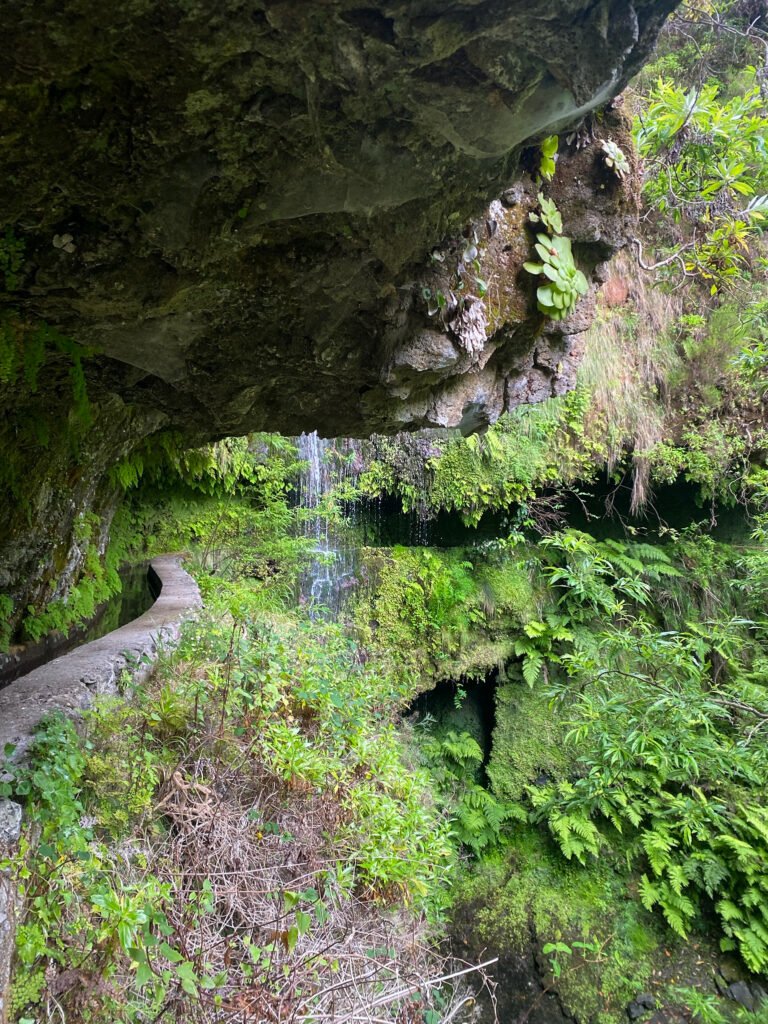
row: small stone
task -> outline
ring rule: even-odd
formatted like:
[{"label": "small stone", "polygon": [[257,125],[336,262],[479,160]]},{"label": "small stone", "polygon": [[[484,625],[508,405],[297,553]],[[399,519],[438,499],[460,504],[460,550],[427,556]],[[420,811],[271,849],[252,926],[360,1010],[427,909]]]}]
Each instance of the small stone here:
[{"label": "small stone", "polygon": [[655,998],[651,993],[645,992],[639,992],[635,998],[635,1002],[641,1006],[649,1010],[653,1010],[656,1009],[656,1002]]},{"label": "small stone", "polygon": [[647,1011],[646,1007],[645,1007],[636,1001],[632,1001],[627,1007],[627,1014],[630,1020],[635,1020],[644,1015]]},{"label": "small stone", "polygon": [[743,981],[737,981],[728,986],[727,995],[733,1000],[751,1012],[757,1010],[758,1002],[747,983]]},{"label": "small stone", "polygon": [[22,816],[22,809],[20,805],[3,796],[0,800],[0,849],[8,848],[16,842],[20,836]]},{"label": "small stone", "polygon": [[502,205],[507,209],[512,208],[520,203],[525,196],[525,192],[521,185],[516,185],[504,192],[500,197]]}]

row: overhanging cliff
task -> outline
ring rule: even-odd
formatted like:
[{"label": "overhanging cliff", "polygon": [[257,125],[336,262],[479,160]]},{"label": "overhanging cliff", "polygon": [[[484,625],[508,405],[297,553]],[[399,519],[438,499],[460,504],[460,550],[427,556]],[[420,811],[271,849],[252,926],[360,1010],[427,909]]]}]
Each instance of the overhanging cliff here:
[{"label": "overhanging cliff", "polygon": [[[417,302],[431,250],[511,186],[522,147],[568,126],[616,93],[645,58],[672,0],[593,0],[353,3],[348,0],[270,2],[129,2],[108,12],[90,3],[16,2],[2,5],[6,60],[2,97],[0,217],[25,246],[13,297],[25,317],[41,318],[102,356],[89,364],[89,376],[128,402],[160,410],[183,428],[210,436],[268,428],[290,433],[313,427],[327,434],[362,434],[430,422],[429,411],[406,413],[388,398],[386,382],[394,350],[432,326]],[[461,360],[455,376],[464,376],[478,364]]]},{"label": "overhanging cliff", "polygon": [[[352,1],[132,0],[108,11],[89,2],[8,0],[0,12],[6,59],[0,90],[0,266],[5,282],[0,394],[7,417],[0,436],[7,464],[0,483],[9,496],[0,546],[0,589],[22,600],[78,570],[76,534],[84,509],[108,509],[115,488],[105,482],[105,467],[157,429],[176,429],[191,442],[257,429],[355,436],[429,426],[480,427],[512,405],[558,393],[570,386],[590,303],[556,326],[535,310],[535,282],[520,269],[533,241],[525,221],[535,198],[536,144],[608,102],[641,65],[675,0],[488,0],[357,3]],[[605,172],[597,143],[578,149],[563,146],[553,189],[579,264],[590,275],[626,238],[633,213],[632,192]],[[426,294],[449,294],[467,245],[475,246],[487,293],[462,296],[460,308],[432,310]],[[86,388],[91,408],[69,441],[73,383],[76,407]],[[595,129],[596,137],[622,138],[622,117],[614,113]]]}]

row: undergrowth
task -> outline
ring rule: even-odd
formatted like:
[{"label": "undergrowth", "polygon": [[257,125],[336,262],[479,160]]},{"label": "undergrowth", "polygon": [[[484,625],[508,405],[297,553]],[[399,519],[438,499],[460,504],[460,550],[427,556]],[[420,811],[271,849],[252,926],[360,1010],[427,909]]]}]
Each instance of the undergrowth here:
[{"label": "undergrowth", "polygon": [[[461,553],[393,552],[390,561],[379,561],[380,586],[363,603],[366,619],[375,620],[382,651],[410,668],[407,651],[417,648],[432,656],[420,666],[435,680],[445,676],[453,645],[471,648],[496,630],[515,629],[514,658],[497,698],[498,721],[489,773],[491,791],[482,797],[475,793],[472,772],[479,755],[469,736],[437,734],[422,746],[461,842],[476,854],[501,846],[523,828],[546,826],[566,859],[588,864],[611,853],[625,863],[624,873],[647,910],[658,908],[667,927],[682,938],[705,929],[712,913],[719,919],[721,949],[737,951],[750,971],[762,972],[768,967],[767,874],[768,830],[763,796],[768,779],[763,733],[768,717],[763,677],[768,651],[763,612],[764,557],[759,549],[731,549],[692,535],[665,547],[636,542],[598,541],[578,531],[565,531],[533,546],[521,540],[473,552],[474,570]],[[519,579],[521,571],[540,581],[517,625],[509,612],[478,580],[488,576],[487,563]],[[440,606],[430,599],[430,580],[454,580],[457,572],[465,573],[463,588],[452,585],[453,603]],[[387,596],[392,582],[411,599],[397,604]]]},{"label": "undergrowth", "polygon": [[81,737],[63,719],[48,720],[37,737],[28,768],[14,769],[3,791],[25,801],[31,826],[9,867],[21,883],[27,907],[19,930],[13,1000],[15,1020],[53,1019],[57,1007],[66,1020],[137,1021],[163,1016],[179,1020],[236,1021],[245,1013],[261,1020],[323,1020],[329,1005],[359,1014],[409,1005],[430,1021],[454,995],[429,981],[447,967],[428,946],[431,924],[442,913],[453,854],[446,823],[431,801],[425,772],[404,772],[391,715],[404,693],[394,680],[362,664],[341,629],[279,616],[249,624],[220,613],[188,626],[176,653],[163,657],[146,687],[121,700],[104,700],[86,714]]}]

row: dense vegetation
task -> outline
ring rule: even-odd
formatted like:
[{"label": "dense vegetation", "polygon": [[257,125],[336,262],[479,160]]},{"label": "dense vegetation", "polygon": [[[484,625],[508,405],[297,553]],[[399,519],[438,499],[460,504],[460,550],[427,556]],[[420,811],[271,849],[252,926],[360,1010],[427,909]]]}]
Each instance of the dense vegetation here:
[{"label": "dense vegetation", "polygon": [[[124,679],[120,697],[98,702],[78,728],[59,718],[44,723],[26,766],[10,765],[1,792],[26,802],[27,824],[20,852],[8,861],[28,901],[17,944],[12,1013],[15,1021],[382,1021],[427,1024],[471,1019],[473,997],[462,972],[487,949],[508,965],[498,973],[498,1010],[525,1020],[556,990],[560,1011],[583,1024],[617,1024],[642,990],[674,1021],[766,1020],[723,993],[768,974],[768,588],[765,387],[768,327],[763,227],[768,189],[763,16],[745,1],[684,8],[626,101],[634,113],[636,147],[645,161],[643,242],[613,263],[575,391],[505,416],[481,436],[380,437],[327,455],[339,465],[357,464],[311,513],[360,546],[351,519],[402,510],[422,524],[451,515],[466,527],[460,547],[361,546],[354,583],[335,618],[298,593],[316,547],[295,499],[302,465],[294,443],[262,434],[188,452],[172,435],[161,436],[111,469],[110,485],[125,494],[104,553],[97,519],[82,522],[85,571],[71,594],[14,618],[0,597],[2,645],[67,628],[119,587],[118,565],[163,551],[180,550],[200,584],[207,608],[137,689]],[[546,140],[538,167],[542,211],[538,216],[538,307],[551,318],[566,313],[582,294],[565,225],[545,193],[556,166],[557,141]],[[8,335],[0,352],[0,381],[23,375],[34,407],[36,361],[48,344],[81,397],[71,430],[87,417],[75,350],[54,338],[36,341],[31,364]],[[407,714],[415,699],[437,685],[449,686],[452,710],[436,717]],[[495,704],[492,744],[471,708],[470,689]],[[610,172],[624,175],[627,156],[614,149],[602,155]],[[16,465],[0,485],[20,496],[25,482]],[[668,518],[659,500],[665,490],[687,506]],[[515,1004],[520,980],[534,977],[538,994]],[[15,244],[7,238],[0,270],[13,277]],[[495,514],[493,539],[472,531]],[[730,514],[737,531],[727,538],[717,523]],[[529,965],[506,978],[510,962]]]}]

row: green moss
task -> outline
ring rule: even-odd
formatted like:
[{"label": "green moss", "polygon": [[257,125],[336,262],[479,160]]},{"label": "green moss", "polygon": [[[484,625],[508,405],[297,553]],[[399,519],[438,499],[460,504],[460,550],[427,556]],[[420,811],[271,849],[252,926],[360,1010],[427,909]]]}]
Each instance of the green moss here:
[{"label": "green moss", "polygon": [[499,550],[482,551],[457,549],[397,548],[385,551],[369,549],[364,556],[363,575],[369,582],[358,598],[356,621],[366,643],[372,645],[380,655],[421,680],[420,687],[439,678],[466,676],[477,677],[505,662],[513,655],[515,627],[533,616],[536,597],[527,560],[530,552],[527,546],[512,555],[504,543]]},{"label": "green moss", "polygon": [[14,608],[14,600],[7,595],[0,595],[0,651],[7,650],[11,640],[12,630],[12,616]]},{"label": "green moss", "polygon": [[518,800],[523,798],[526,785],[533,784],[541,774],[556,780],[565,779],[573,768],[574,758],[567,750],[564,743],[565,729],[562,716],[554,714],[549,697],[539,688],[531,689],[520,680],[498,687],[496,695],[496,724],[493,736],[493,750],[488,770],[488,775],[495,793],[503,799]]},{"label": "green moss", "polygon": [[[562,973],[555,986],[565,1011],[581,1024],[618,1024],[626,1018],[625,1007],[639,989],[647,987],[661,945],[654,921],[627,891],[620,873],[613,864],[599,864],[588,871],[564,862],[545,836],[523,826],[512,837],[503,862],[476,866],[457,886],[461,896],[456,910],[473,907],[479,943],[487,945],[489,952],[526,953],[530,948],[532,936],[539,947],[550,942],[585,942],[596,945],[598,953],[575,953],[563,960]],[[545,985],[555,980],[544,977]]]},{"label": "green moss", "polygon": [[538,595],[531,580],[530,570],[525,561],[510,558],[498,564],[479,564],[477,576],[487,607],[495,613],[505,613],[522,624],[537,616]]},{"label": "green moss", "polygon": [[531,406],[520,407],[501,417],[482,437],[476,435],[466,438],[457,435],[425,442],[424,438],[374,438],[368,468],[358,481],[361,492],[369,496],[386,493],[398,496],[405,510],[418,509],[423,513],[434,514],[441,510],[458,510],[468,525],[476,525],[485,511],[505,509],[531,501],[544,487],[592,479],[607,454],[604,442],[587,424],[592,416],[592,402],[588,388],[578,388],[570,394]]},{"label": "green moss", "polygon": [[50,602],[38,610],[35,606],[28,606],[21,627],[22,639],[35,641],[54,631],[67,632],[73,627],[92,618],[98,606],[120,591],[122,586],[118,570],[125,560],[132,540],[130,523],[124,518],[118,516],[113,523],[108,546],[103,556],[99,547],[102,525],[101,518],[92,512],[81,516],[73,539],[85,553],[81,575],[65,596]]}]

